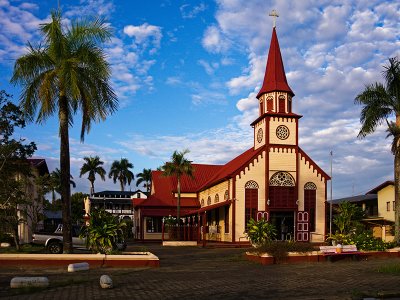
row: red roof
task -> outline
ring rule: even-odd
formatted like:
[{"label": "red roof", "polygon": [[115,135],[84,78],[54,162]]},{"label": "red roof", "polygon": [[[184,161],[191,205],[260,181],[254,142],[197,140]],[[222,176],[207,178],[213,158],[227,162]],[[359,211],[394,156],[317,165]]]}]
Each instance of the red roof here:
[{"label": "red roof", "polygon": [[[154,188],[153,193],[146,199],[136,200],[138,201],[133,200],[134,206],[157,206],[155,207],[173,206],[177,206],[177,200],[174,194],[177,188],[177,178],[172,176],[171,177],[163,176],[161,171],[152,171],[152,180]],[[212,165],[192,164],[193,168],[193,178],[186,175],[181,176],[181,193],[196,193],[199,188],[222,167],[218,165]],[[196,208],[200,206],[199,202],[197,198],[189,197],[181,197],[181,207],[189,207]]]},{"label": "red roof", "polygon": [[203,185],[200,190],[202,190],[223,180],[231,176],[240,169],[247,164],[264,149],[262,147],[256,150],[252,147],[246,151],[227,163],[226,165],[221,166],[220,170]]},{"label": "red roof", "polygon": [[269,51],[265,73],[263,84],[257,96],[258,99],[262,94],[269,92],[276,91],[280,91],[287,92],[294,96],[294,94],[287,82],[282,58],[279,44],[275,28],[274,26],[272,34]]}]

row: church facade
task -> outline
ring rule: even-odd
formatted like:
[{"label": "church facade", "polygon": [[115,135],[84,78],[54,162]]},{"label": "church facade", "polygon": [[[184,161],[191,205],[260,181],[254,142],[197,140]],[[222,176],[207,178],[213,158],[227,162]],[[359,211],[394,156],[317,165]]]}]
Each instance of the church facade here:
[{"label": "church facade", "polygon": [[[315,242],[323,242],[326,234],[326,209],[327,181],[331,179],[298,145],[298,127],[301,116],[291,111],[294,94],[287,81],[275,26],[273,28],[263,84],[257,96],[259,103],[259,113],[257,118],[251,125],[254,130],[253,145],[246,151],[224,165],[216,165],[194,164],[194,179],[183,177],[181,186],[182,194],[181,204],[183,216],[196,216],[208,225],[207,239],[217,239],[223,242],[241,242],[246,241],[245,233],[247,221],[251,218],[257,219],[264,218],[276,226],[278,239]],[[159,229],[147,230],[155,222],[160,224],[162,216],[174,215],[176,208],[176,179],[163,177],[160,171],[154,171],[151,194],[148,198],[135,205],[138,226],[141,227],[140,234],[142,239],[161,239]]]}]

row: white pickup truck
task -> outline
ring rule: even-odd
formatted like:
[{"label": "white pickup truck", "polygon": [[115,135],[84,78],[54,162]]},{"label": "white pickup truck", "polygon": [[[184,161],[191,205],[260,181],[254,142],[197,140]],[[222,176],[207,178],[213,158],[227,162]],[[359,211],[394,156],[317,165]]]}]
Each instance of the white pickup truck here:
[{"label": "white pickup truck", "polygon": [[[34,233],[32,242],[35,244],[39,244],[44,245],[49,252],[53,254],[57,254],[62,253],[63,249],[63,241],[62,224],[59,224],[57,228],[54,233]],[[79,237],[81,227],[77,226],[72,226],[72,242],[74,248],[86,248],[86,239]]]}]

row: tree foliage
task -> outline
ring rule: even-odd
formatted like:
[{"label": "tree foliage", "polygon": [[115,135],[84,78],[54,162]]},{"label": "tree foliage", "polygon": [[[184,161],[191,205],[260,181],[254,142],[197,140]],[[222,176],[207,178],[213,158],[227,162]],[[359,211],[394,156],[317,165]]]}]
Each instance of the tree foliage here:
[{"label": "tree foliage", "polygon": [[94,182],[96,178],[96,174],[100,175],[100,178],[105,182],[105,178],[106,172],[102,166],[104,162],[100,160],[99,156],[95,156],[95,157],[90,156],[88,157],[84,157],[84,161],[85,161],[80,170],[80,176],[81,178],[84,174],[88,173],[88,180],[90,181],[91,185],[90,194],[92,195],[94,192]]},{"label": "tree foliage", "polygon": [[102,121],[117,109],[117,99],[110,85],[111,68],[106,59],[105,54],[100,44],[109,40],[112,36],[110,27],[99,18],[92,21],[72,21],[68,28],[62,21],[61,11],[53,11],[49,22],[40,25],[40,31],[43,41],[36,46],[28,42],[28,51],[16,60],[11,82],[22,86],[20,102],[24,115],[30,120],[36,119],[36,123],[42,123],[51,116],[56,114],[59,119],[61,184],[61,196],[63,204],[63,230],[64,252],[69,253],[73,251],[70,211],[70,187],[69,183],[70,171],[69,133],[69,127],[73,125],[73,116],[78,112],[82,114],[81,137],[82,142],[86,133],[90,131],[92,122]]},{"label": "tree foliage", "polygon": [[15,139],[13,136],[16,128],[21,129],[25,127],[25,122],[20,108],[11,102],[11,96],[4,91],[0,91],[0,208],[0,222],[2,231],[11,233],[14,239],[17,249],[19,249],[19,239],[18,228],[19,224],[26,221],[26,208],[32,200],[26,190],[31,173],[30,163],[27,159],[32,156],[37,147],[33,141],[26,145],[23,139]]},{"label": "tree foliage", "polygon": [[137,174],[137,179],[136,186],[138,186],[143,183],[143,185],[146,189],[147,190],[147,194],[149,195],[151,190],[152,172],[152,170],[150,169],[146,169],[144,168],[142,172]]},{"label": "tree foliage", "polygon": [[114,183],[116,183],[118,179],[120,183],[121,192],[122,190],[123,192],[126,185],[126,184],[130,185],[132,181],[133,179],[134,181],[134,175],[132,171],[129,170],[134,168],[133,163],[130,163],[128,159],[124,158],[123,158],[119,161],[116,160],[112,163],[109,174],[109,178],[112,178]]},{"label": "tree foliage", "polygon": [[177,195],[178,193],[177,202],[177,220],[179,223],[180,217],[180,210],[181,188],[181,177],[184,175],[188,176],[191,178],[193,178],[194,169],[190,161],[184,156],[190,152],[187,148],[181,152],[176,151],[172,154],[170,162],[166,162],[162,167],[164,177],[165,176],[171,176],[176,177],[177,181]]},{"label": "tree foliage", "polygon": [[[360,117],[360,121],[362,125],[358,137],[363,138],[369,134],[373,133],[379,125],[386,123],[388,126],[387,130],[388,134],[387,137],[393,137],[391,151],[394,155],[394,174],[395,196],[395,242],[400,245],[400,150],[400,62],[397,57],[389,58],[389,63],[384,68],[382,74],[385,80],[385,84],[380,83],[368,84],[363,91],[355,97],[355,103],[362,106]],[[396,122],[387,119],[394,116]]]}]

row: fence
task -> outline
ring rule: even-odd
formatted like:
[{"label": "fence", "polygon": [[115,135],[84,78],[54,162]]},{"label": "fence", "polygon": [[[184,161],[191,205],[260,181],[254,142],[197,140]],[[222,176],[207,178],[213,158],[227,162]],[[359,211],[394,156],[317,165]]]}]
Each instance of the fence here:
[{"label": "fence", "polygon": [[171,225],[167,224],[163,224],[162,231],[162,240],[170,240],[193,241],[200,241],[201,237],[200,229],[198,225],[196,224]]}]

